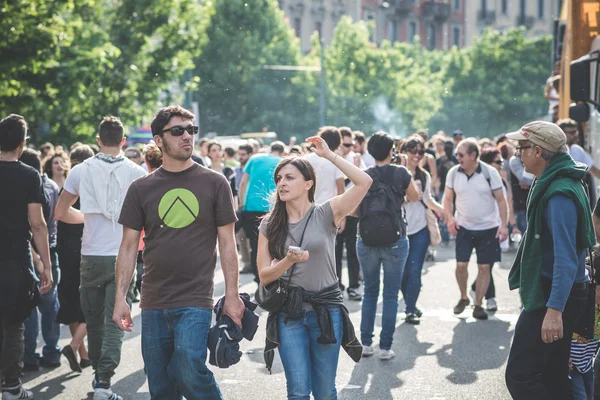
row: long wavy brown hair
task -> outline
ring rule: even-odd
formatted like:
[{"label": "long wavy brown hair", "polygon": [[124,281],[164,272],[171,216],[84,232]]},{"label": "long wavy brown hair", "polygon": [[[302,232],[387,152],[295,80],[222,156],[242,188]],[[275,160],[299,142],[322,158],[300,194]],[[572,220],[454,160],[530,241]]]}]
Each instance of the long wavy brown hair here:
[{"label": "long wavy brown hair", "polygon": [[[276,191],[274,205],[271,211],[267,216],[269,219],[267,230],[268,248],[269,254],[274,258],[280,260],[286,256],[287,252],[285,248],[285,244],[288,234],[288,216],[285,202],[281,200]],[[311,181],[314,183],[308,191],[308,200],[314,204],[314,199],[316,184],[316,175],[313,167],[311,163],[305,159],[297,156],[293,156],[280,161],[274,172],[274,179],[276,184],[278,184],[277,177],[282,168],[288,165],[292,165],[297,168],[302,175],[305,181]]]}]

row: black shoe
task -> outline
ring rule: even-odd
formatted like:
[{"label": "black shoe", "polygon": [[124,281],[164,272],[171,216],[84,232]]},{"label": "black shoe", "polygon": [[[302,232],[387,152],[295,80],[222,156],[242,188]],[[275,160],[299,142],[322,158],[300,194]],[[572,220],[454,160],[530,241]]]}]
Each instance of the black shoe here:
[{"label": "black shoe", "polygon": [[454,308],[454,314],[461,314],[470,303],[470,300],[468,299],[460,299],[458,303]]},{"label": "black shoe", "polygon": [[422,310],[419,309],[415,307],[415,315],[419,318],[421,318],[423,314]]},{"label": "black shoe", "polygon": [[77,360],[77,358],[71,346],[69,345],[65,345],[67,346],[64,346],[61,352],[67,359],[69,363],[69,365],[72,371],[75,372],[81,373],[82,369]]},{"label": "black shoe", "polygon": [[407,323],[414,325],[419,325],[420,323],[420,318],[415,314],[407,314],[405,321]]},{"label": "black shoe", "polygon": [[481,306],[475,306],[474,309],[473,313],[473,317],[480,320],[486,320],[488,319],[488,315],[485,311]]},{"label": "black shoe", "polygon": [[91,366],[91,361],[88,359],[81,359],[80,363],[79,364],[82,369],[87,368]]},{"label": "black shoe", "polygon": [[60,361],[56,362],[51,362],[47,361],[43,356],[41,359],[40,357],[40,366],[41,366],[48,369],[52,369],[60,367],[61,365]]},{"label": "black shoe", "polygon": [[33,372],[38,371],[40,370],[40,366],[37,364],[24,364],[23,369],[23,371],[28,372]]}]

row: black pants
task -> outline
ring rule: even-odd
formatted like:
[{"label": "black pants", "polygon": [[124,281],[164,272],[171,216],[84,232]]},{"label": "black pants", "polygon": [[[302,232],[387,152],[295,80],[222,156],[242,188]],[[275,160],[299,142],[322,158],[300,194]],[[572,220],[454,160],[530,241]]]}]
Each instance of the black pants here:
[{"label": "black pants", "polygon": [[262,217],[267,214],[263,212],[252,212],[244,211],[241,216],[242,227],[244,230],[249,241],[251,249],[251,267],[255,277],[254,281],[259,282],[257,263],[258,234],[258,228],[260,224]]},{"label": "black pants", "polygon": [[[528,312],[522,311],[517,322],[513,341],[508,359],[505,379],[508,389],[514,400],[544,400],[548,399],[565,400],[571,399],[571,385],[568,362],[570,354],[571,340],[575,322],[581,313],[585,305],[587,296],[587,287],[583,284],[574,284],[563,313],[563,338],[548,345],[541,340],[541,328],[546,312],[546,308]],[[542,284],[546,301],[549,297],[551,286],[551,280],[542,279]]]},{"label": "black pants", "polygon": [[341,288],[343,289],[341,273],[342,271],[342,261],[344,244],[346,245],[349,281],[348,288],[357,289],[359,285],[360,265],[356,253],[357,230],[358,222],[358,218],[356,217],[346,216],[346,222],[345,229],[342,233],[337,235],[336,240],[335,254],[336,262],[336,269]]},{"label": "black pants", "polygon": [[[495,294],[495,286],[494,284],[492,272],[493,264],[491,264],[490,267],[490,280],[489,285],[487,291],[485,295],[485,299],[488,300],[496,297]],[[471,289],[476,292],[476,280],[471,284]]]}]

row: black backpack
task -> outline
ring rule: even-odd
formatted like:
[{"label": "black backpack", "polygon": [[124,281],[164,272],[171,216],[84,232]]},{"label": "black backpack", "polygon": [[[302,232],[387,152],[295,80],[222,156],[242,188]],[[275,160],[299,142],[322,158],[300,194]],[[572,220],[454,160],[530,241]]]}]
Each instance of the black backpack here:
[{"label": "black backpack", "polygon": [[395,171],[395,167],[387,167],[383,173],[376,167],[372,185],[359,206],[359,234],[364,244],[370,247],[389,247],[399,240],[401,236],[401,228],[400,224],[401,216],[401,211],[397,208],[396,197],[398,195],[398,190],[386,182],[393,183],[393,176]]}]

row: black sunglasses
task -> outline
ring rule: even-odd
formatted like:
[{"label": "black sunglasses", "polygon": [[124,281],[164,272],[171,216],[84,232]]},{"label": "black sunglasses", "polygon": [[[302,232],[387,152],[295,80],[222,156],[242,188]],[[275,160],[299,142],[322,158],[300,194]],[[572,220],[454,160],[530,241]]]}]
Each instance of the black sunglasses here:
[{"label": "black sunglasses", "polygon": [[501,160],[494,160],[493,163],[500,165],[504,164],[503,163],[503,160],[499,159]]},{"label": "black sunglasses", "polygon": [[348,148],[353,146],[353,143],[343,143],[343,146],[348,147]]},{"label": "black sunglasses", "polygon": [[199,126],[189,125],[185,127],[178,125],[175,126],[162,130],[161,133],[165,132],[170,131],[171,135],[176,137],[178,136],[182,136],[186,130],[190,135],[192,135],[197,134],[199,130]]},{"label": "black sunglasses", "polygon": [[408,153],[414,154],[418,154],[422,156],[426,153],[425,152],[424,150],[410,149],[406,151],[410,152]]}]

